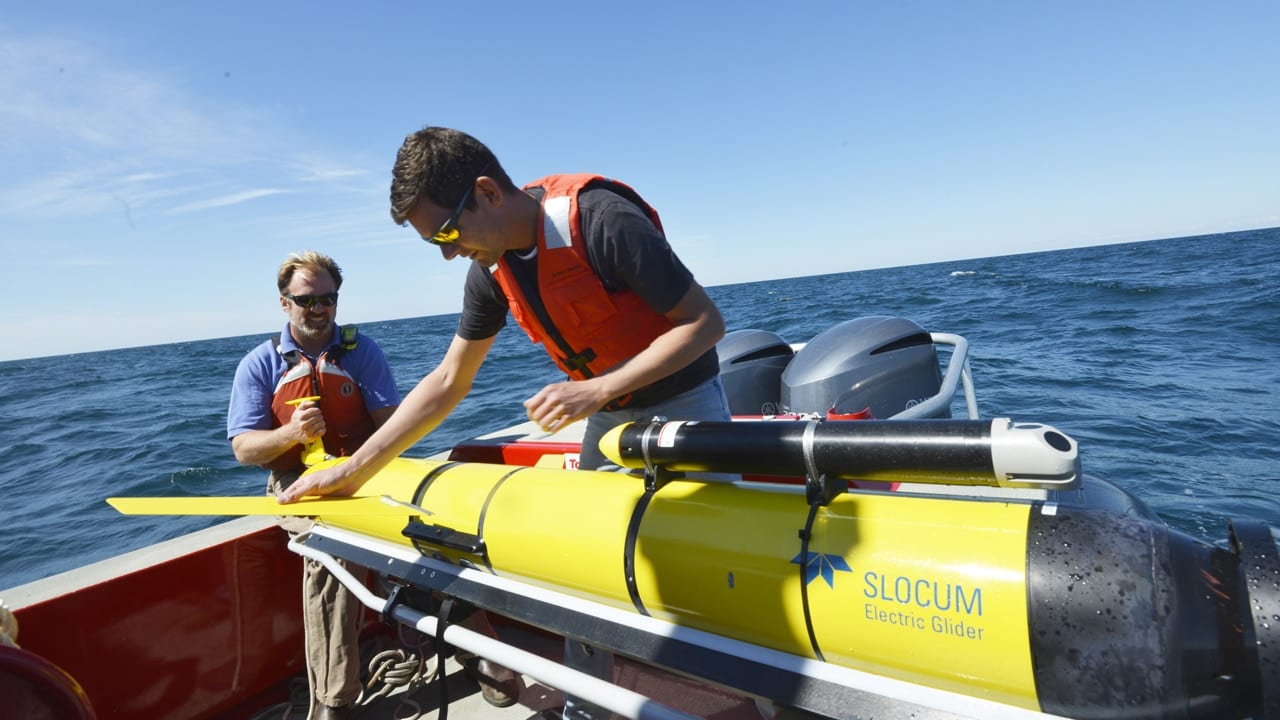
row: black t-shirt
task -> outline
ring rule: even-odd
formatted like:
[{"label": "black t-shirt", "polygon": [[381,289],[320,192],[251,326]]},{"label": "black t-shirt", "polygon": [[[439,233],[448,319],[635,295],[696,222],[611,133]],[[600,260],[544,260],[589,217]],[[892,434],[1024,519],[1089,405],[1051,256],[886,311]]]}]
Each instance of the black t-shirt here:
[{"label": "black t-shirt", "polygon": [[[694,283],[693,275],[676,256],[666,239],[641,208],[606,187],[593,187],[581,193],[578,203],[589,263],[608,291],[629,289],[637,293],[656,312],[665,314],[674,307]],[[467,275],[458,335],[464,339],[477,340],[492,337],[507,323],[508,301],[489,268],[473,263]],[[661,401],[697,386],[718,373],[718,359],[713,347],[688,366],[634,394],[630,406],[641,407]],[[522,253],[510,250],[505,257],[526,296],[537,297],[537,260],[535,248]]]}]

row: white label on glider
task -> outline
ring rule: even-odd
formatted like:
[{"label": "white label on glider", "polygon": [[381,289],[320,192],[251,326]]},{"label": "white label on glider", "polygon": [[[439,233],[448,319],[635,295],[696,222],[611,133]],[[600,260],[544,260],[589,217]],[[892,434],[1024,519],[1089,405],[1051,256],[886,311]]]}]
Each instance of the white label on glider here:
[{"label": "white label on glider", "polygon": [[684,421],[664,423],[659,432],[657,446],[667,448],[673,447],[675,443],[675,436],[680,427],[686,422]]}]

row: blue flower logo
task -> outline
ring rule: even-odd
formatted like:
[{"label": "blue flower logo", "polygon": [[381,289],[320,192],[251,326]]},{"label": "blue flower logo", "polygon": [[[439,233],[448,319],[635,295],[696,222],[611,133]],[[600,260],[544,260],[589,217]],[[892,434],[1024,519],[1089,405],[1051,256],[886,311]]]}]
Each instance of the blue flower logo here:
[{"label": "blue flower logo", "polygon": [[[834,589],[834,572],[853,572],[843,556],[809,552],[805,571],[805,584],[807,585],[813,582],[817,577],[821,576],[830,588]],[[789,562],[799,565],[803,562],[804,553],[799,553]]]}]

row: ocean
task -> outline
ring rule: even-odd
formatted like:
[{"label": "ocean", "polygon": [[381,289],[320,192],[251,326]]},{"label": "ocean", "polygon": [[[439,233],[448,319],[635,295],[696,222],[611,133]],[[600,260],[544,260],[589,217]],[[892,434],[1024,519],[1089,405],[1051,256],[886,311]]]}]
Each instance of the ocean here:
[{"label": "ocean", "polygon": [[[1084,473],[1103,477],[1145,500],[1171,527],[1221,545],[1229,518],[1252,517],[1280,524],[1280,230],[1276,228],[709,287],[731,329],[760,328],[798,343],[843,320],[872,314],[908,317],[928,330],[966,336],[981,415],[1051,424],[1078,440]],[[263,493],[265,471],[236,464],[224,435],[227,394],[238,359],[279,328],[252,335],[119,350],[0,362],[0,452],[0,494],[6,505],[0,537],[0,591],[220,522],[218,518],[121,517],[103,501],[114,495],[230,495]],[[408,453],[420,457],[443,451],[459,440],[525,420],[520,402],[558,375],[546,356],[512,325],[502,332],[472,392],[449,419]],[[385,350],[404,393],[441,358],[457,324],[457,314],[360,324]]]}]

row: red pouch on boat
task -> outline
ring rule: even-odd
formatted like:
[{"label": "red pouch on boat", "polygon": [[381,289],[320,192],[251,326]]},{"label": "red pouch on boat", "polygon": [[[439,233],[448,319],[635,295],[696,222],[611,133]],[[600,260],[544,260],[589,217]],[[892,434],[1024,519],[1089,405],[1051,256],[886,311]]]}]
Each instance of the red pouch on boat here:
[{"label": "red pouch on boat", "polygon": [[869,407],[867,407],[860,411],[849,413],[836,413],[833,405],[827,412],[826,417],[829,420],[864,420],[875,419]]}]

